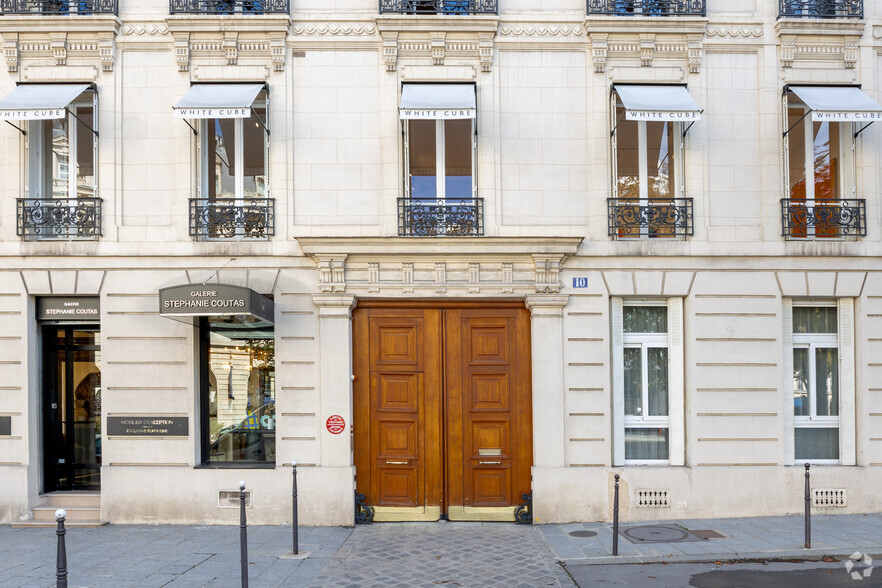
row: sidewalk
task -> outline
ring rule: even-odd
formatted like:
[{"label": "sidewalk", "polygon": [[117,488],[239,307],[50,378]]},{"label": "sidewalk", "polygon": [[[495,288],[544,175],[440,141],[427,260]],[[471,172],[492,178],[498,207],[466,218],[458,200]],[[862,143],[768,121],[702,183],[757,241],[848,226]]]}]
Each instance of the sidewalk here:
[{"label": "sidewalk", "polygon": [[[620,523],[619,557],[612,556],[612,525],[605,523],[585,523],[539,526],[555,557],[567,565],[600,564],[703,562],[763,559],[819,559],[825,556],[848,557],[857,552],[876,558],[882,556],[882,514],[852,515],[813,515],[811,521],[811,549],[804,549],[804,518],[800,516],[744,518],[736,519],[691,519]],[[644,529],[629,533],[629,528],[646,526],[667,527],[662,529]],[[626,535],[651,538],[645,542],[632,542]],[[585,531],[597,535],[584,538]]]},{"label": "sidewalk", "polygon": [[[827,554],[847,558],[856,552],[882,557],[882,515],[817,515],[812,518],[812,550],[803,549],[803,519],[799,516],[628,523],[620,526],[619,557],[612,557],[612,526],[608,523],[528,526],[500,523],[384,523],[352,528],[330,527],[300,528],[300,559],[291,558],[292,528],[257,526],[248,527],[249,575],[251,587],[402,586],[575,586],[563,566],[665,562],[729,561],[744,559],[819,559]],[[71,528],[67,530],[69,587],[239,587],[240,570],[238,526],[111,525],[97,528]],[[0,527],[0,585],[4,588],[54,587],[55,583],[55,529]],[[633,543],[625,534],[655,541]]]}]

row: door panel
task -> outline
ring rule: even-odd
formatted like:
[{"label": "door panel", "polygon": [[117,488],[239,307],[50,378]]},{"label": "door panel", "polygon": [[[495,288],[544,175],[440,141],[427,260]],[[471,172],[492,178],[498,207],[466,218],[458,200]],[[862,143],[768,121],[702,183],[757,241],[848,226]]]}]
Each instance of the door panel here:
[{"label": "door panel", "polygon": [[353,316],[355,371],[355,458],[358,492],[366,494],[366,503],[376,508],[375,520],[425,520],[445,513],[453,520],[514,520],[514,507],[521,503],[521,494],[529,492],[532,457],[529,315],[525,308],[488,308],[477,305],[473,308],[397,308],[392,304],[385,308],[357,308]]}]

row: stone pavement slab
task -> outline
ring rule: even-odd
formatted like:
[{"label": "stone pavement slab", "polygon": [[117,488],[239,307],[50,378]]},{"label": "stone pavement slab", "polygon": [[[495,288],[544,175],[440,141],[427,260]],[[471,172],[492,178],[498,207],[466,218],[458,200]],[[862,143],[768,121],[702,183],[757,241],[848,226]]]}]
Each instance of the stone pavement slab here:
[{"label": "stone pavement slab", "polygon": [[[873,558],[882,556],[882,514],[812,515],[812,549],[804,549],[804,520],[803,516],[763,517],[736,519],[686,519],[671,521],[647,521],[639,524],[648,525],[676,525],[686,530],[714,530],[724,536],[690,543],[675,542],[634,544],[620,533],[618,557],[612,555],[612,525],[608,523],[583,523],[575,525],[546,525],[538,527],[554,557],[566,564],[614,564],[668,562],[690,562],[777,559],[822,559],[825,555],[847,557],[855,553],[870,554]],[[591,531],[597,534],[593,537],[575,537],[569,534],[574,531]],[[630,521],[626,524],[620,524],[620,530],[638,524]]]}]

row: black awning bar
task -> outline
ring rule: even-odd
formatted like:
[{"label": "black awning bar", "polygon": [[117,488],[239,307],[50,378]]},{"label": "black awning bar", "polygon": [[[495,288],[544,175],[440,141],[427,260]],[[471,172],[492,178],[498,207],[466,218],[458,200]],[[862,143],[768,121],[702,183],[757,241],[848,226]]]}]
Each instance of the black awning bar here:
[{"label": "black awning bar", "polygon": [[617,128],[625,116],[628,110],[623,108],[623,110],[622,114],[618,119],[610,134],[612,138],[615,134]]},{"label": "black awning bar", "polygon": [[256,113],[257,112],[253,112],[254,117],[258,121],[260,125],[265,131],[268,136],[271,135],[270,131],[264,123]]},{"label": "black awning bar", "polygon": [[12,123],[7,120],[8,121],[3,121],[5,122],[20,132],[23,136],[27,136],[27,132],[21,128]]},{"label": "black awning bar", "polygon": [[73,110],[67,109],[67,111],[79,122],[93,133],[97,138],[99,135],[98,131],[95,130],[78,116]]},{"label": "black awning bar", "polygon": [[854,133],[854,138],[856,138],[865,130],[875,122],[876,121],[872,121],[859,129],[859,130]]},{"label": "black awning bar", "polygon": [[[682,137],[685,138],[688,132],[695,123],[699,121],[695,120],[690,123],[685,129],[682,134]],[[704,110],[705,109],[699,110],[699,114],[703,114]]]},{"label": "black awning bar", "polygon": [[783,133],[782,137],[786,137],[788,133],[792,130],[798,125],[812,112],[814,112],[812,110],[808,110],[801,118]]},{"label": "black awning bar", "polygon": [[191,122],[184,118],[180,119],[183,120],[191,129],[194,135],[194,136],[198,136],[198,133],[195,127],[189,123]]}]

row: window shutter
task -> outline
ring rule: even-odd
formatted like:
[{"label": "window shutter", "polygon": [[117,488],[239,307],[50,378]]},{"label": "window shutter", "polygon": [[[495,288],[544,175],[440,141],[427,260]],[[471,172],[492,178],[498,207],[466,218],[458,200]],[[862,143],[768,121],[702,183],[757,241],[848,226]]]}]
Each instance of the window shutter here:
[{"label": "window shutter", "polygon": [[685,466],[685,381],[684,364],[685,358],[683,329],[684,315],[683,298],[668,298],[667,308],[668,312],[669,398],[669,460],[671,466]]},{"label": "window shutter", "polygon": [[619,297],[611,297],[612,334],[613,418],[613,466],[620,466],[625,464],[624,415],[624,370],[623,347],[623,299]]},{"label": "window shutter", "polygon": [[840,465],[852,466],[856,464],[856,415],[855,404],[856,400],[855,367],[854,314],[854,300],[850,298],[841,298],[839,302],[839,331],[840,421],[839,431],[840,439]]},{"label": "window shutter", "polygon": [[793,343],[792,298],[782,298],[782,393],[784,405],[782,413],[783,417],[783,449],[784,453],[783,460],[784,465],[793,465],[795,461],[794,403],[793,398]]}]

